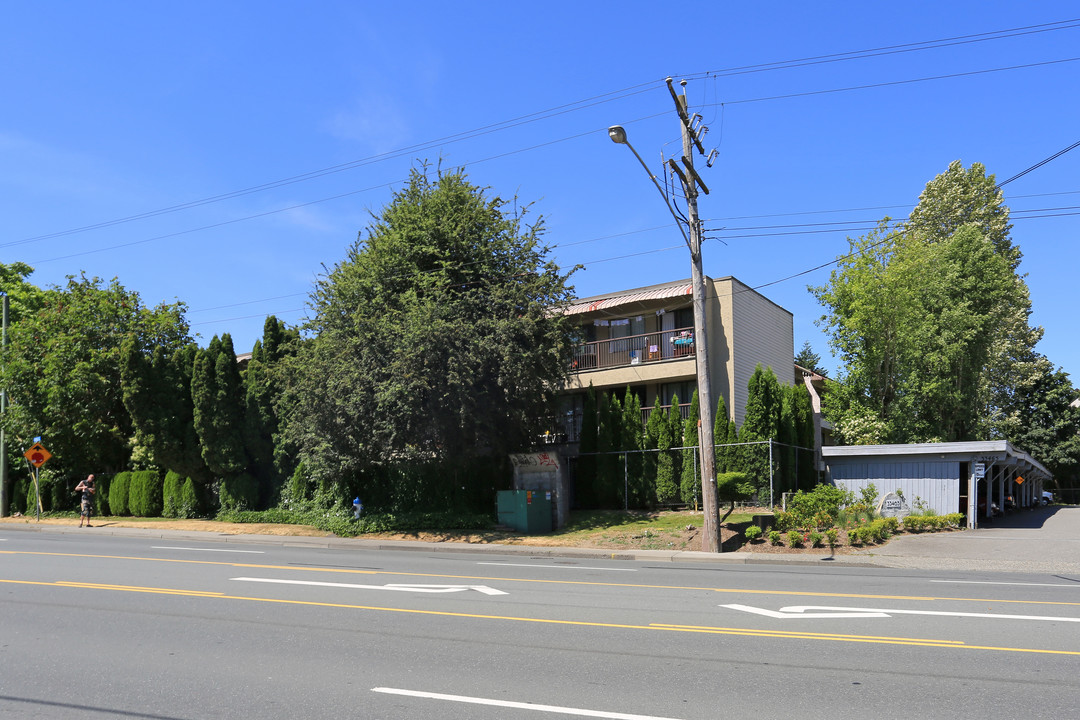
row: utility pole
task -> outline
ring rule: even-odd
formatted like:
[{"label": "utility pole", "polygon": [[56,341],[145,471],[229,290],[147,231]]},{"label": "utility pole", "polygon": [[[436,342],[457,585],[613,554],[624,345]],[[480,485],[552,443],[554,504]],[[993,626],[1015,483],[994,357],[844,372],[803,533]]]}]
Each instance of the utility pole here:
[{"label": "utility pole", "polygon": [[[0,517],[7,517],[10,503],[8,484],[8,470],[6,440],[6,435],[3,422],[7,407],[6,379],[4,379],[4,388],[0,388]],[[5,291],[2,295],[2,339],[0,339],[0,347],[6,349],[7,343],[7,334],[9,318],[9,297]]]},{"label": "utility pole", "polygon": [[694,125],[695,119],[700,120],[700,116],[689,116],[685,90],[686,80],[680,81],[684,94],[678,95],[672,86],[672,77],[665,79],[681,121],[683,146],[682,167],[672,159],[667,162],[682,182],[687,204],[689,229],[689,242],[692,265],[692,287],[695,353],[699,409],[699,443],[701,460],[702,494],[704,513],[703,550],[709,552],[722,552],[722,547],[719,529],[718,501],[715,474],[715,448],[713,432],[713,406],[710,377],[704,276],[702,268],[701,239],[701,227],[697,207],[698,187],[708,195],[709,191],[693,167],[693,152],[695,148],[703,155],[704,150]]}]

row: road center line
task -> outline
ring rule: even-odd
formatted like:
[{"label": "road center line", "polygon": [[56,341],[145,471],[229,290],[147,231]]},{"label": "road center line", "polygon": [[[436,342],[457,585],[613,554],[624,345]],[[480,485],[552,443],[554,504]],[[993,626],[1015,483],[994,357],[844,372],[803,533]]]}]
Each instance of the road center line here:
[{"label": "road center line", "polygon": [[608,571],[637,572],[637,569],[597,567],[569,565],[544,565],[516,563],[478,562],[478,565],[498,566],[507,567],[540,568],[567,569]]},{"label": "road center line", "polygon": [[265,554],[265,551],[251,550],[227,549],[205,548],[184,547],[164,546],[151,546],[151,549],[164,550],[180,550],[187,551],[210,552],[233,553],[261,554]]},{"label": "road center line", "polygon": [[372,688],[372,692],[420,698],[481,705],[538,711],[558,714],[610,719],[617,720],[678,720],[671,718],[585,709],[483,698],[408,690],[392,688],[377,687]]}]

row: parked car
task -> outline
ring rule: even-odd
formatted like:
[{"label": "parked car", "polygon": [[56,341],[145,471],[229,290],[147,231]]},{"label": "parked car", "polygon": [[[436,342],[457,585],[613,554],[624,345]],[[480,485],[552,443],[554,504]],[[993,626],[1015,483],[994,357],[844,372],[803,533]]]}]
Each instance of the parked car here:
[{"label": "parked car", "polygon": [[1042,491],[1041,501],[1042,505],[1047,505],[1052,504],[1055,500],[1052,492],[1046,491]]}]

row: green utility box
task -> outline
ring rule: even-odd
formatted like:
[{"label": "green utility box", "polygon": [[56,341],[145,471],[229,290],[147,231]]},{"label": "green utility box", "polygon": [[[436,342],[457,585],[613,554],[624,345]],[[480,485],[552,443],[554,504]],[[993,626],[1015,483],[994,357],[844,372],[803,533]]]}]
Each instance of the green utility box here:
[{"label": "green utility box", "polygon": [[497,492],[497,511],[499,524],[511,527],[520,532],[528,534],[547,533],[552,531],[552,501],[550,492],[534,490],[508,490]]}]

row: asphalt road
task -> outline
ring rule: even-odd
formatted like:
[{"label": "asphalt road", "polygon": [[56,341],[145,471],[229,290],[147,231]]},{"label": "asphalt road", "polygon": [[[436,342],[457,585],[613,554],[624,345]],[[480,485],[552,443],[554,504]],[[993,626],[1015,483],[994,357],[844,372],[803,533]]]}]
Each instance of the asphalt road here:
[{"label": "asphalt road", "polygon": [[648,556],[635,559],[507,553],[496,547],[483,552],[401,552],[351,544],[241,541],[188,536],[34,532],[0,526],[0,715],[18,718],[419,718],[606,718],[893,717],[1011,718],[1034,712],[1047,717],[1080,717],[1080,575],[839,566],[686,561]]}]

